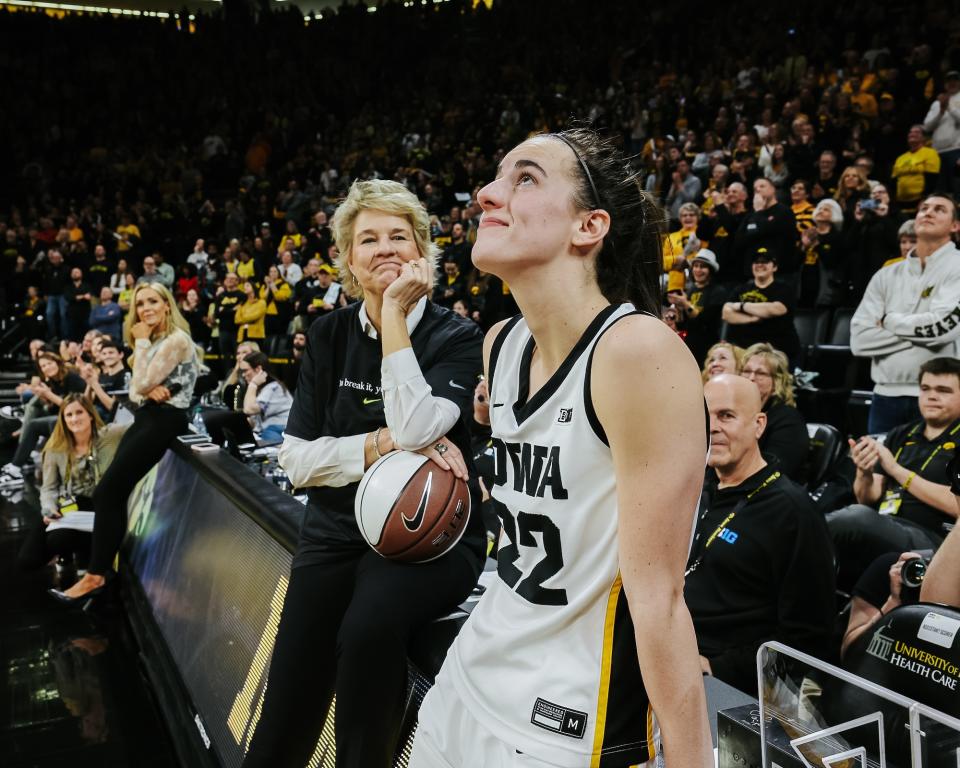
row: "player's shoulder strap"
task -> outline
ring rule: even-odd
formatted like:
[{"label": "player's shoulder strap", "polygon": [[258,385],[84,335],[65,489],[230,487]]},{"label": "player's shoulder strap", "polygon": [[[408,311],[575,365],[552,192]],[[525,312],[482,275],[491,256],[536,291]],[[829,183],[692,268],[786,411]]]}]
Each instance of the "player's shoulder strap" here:
[{"label": "player's shoulder strap", "polygon": [[511,332],[522,318],[522,314],[517,314],[511,318],[504,326],[497,335],[491,347],[490,356],[488,363],[487,378],[487,382],[488,392],[492,392],[495,369],[498,357],[504,343]]},{"label": "player's shoulder strap", "polygon": [[594,354],[602,336],[619,321],[626,317],[645,314],[652,317],[652,313],[634,310],[614,318],[599,332],[595,338],[589,354],[584,376],[583,390],[584,406],[588,421],[595,434],[605,445],[609,446],[608,439],[594,408],[591,387],[591,374]]}]

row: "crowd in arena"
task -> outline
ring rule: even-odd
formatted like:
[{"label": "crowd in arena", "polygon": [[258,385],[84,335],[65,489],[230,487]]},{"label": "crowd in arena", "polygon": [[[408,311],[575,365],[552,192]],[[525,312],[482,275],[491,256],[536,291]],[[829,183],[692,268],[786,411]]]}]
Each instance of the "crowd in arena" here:
[{"label": "crowd in arena", "polygon": [[[716,450],[698,525],[687,592],[705,670],[749,691],[756,683],[753,656],[760,641],[774,639],[839,660],[838,591],[854,600],[844,651],[903,599],[899,566],[917,550],[929,556],[942,546],[959,513],[948,475],[960,428],[960,258],[955,245],[960,228],[960,23],[936,2],[892,10],[874,3],[745,6],[734,13],[611,2],[600,13],[585,13],[582,1],[498,3],[382,4],[375,14],[350,6],[307,23],[299,12],[199,16],[194,31],[154,19],[107,19],[0,12],[0,52],[9,93],[0,128],[10,182],[0,192],[0,302],[16,318],[36,369],[18,390],[23,403],[2,413],[19,423],[0,487],[18,488],[36,465],[46,521],[91,498],[131,414],[123,399],[130,382],[131,302],[139,285],[161,286],[174,300],[203,356],[204,428],[217,442],[281,442],[313,322],[354,302],[330,224],[339,202],[356,179],[395,179],[421,199],[440,253],[431,301],[486,329],[518,310],[507,283],[474,267],[470,254],[483,211],[480,189],[496,177],[504,152],[529,135],[560,130],[575,119],[603,129],[631,155],[638,190],[662,206],[662,315],[701,365]],[[797,310],[853,310],[849,347],[872,362],[874,389],[868,436],[854,435],[849,493],[835,509],[818,509],[807,492],[808,431],[795,394],[804,351],[794,321]],[[756,547],[752,557],[719,558],[727,515],[755,497],[762,529],[740,533]],[[36,566],[84,544],[61,532],[67,541],[32,538],[23,562]],[[556,40],[551,48],[529,48],[499,34],[515,27]],[[488,439],[478,407],[478,456]],[[390,87],[380,87],[384,71],[402,71]],[[41,38],[42,61],[26,55]],[[557,303],[578,303],[579,296],[560,293]]]}]

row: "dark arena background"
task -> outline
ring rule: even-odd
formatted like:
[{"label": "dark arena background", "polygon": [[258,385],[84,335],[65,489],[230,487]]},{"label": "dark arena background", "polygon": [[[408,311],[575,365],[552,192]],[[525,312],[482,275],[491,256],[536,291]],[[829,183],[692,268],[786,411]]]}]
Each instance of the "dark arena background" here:
[{"label": "dark arena background", "polygon": [[[719,768],[953,768],[960,766],[960,8],[956,2],[641,3],[632,0],[197,0],[172,8],[159,0],[85,3],[0,0],[0,767],[240,768],[259,724],[281,615],[312,513],[357,481],[395,428],[385,419],[336,433],[347,407],[305,436],[301,416],[322,401],[324,380],[383,412],[381,385],[353,385],[345,331],[318,347],[322,329],[358,308],[359,285],[340,257],[334,216],[355,181],[394,180],[420,201],[438,252],[432,287],[423,291],[476,342],[453,438],[484,485],[475,489],[474,519],[483,518],[487,561],[470,596],[412,628],[405,642],[407,677],[382,765],[407,766],[418,727],[418,711],[452,643],[483,596],[520,558],[512,514],[486,491],[504,483],[478,341],[492,326],[521,312],[525,297],[471,258],[507,152],[536,134],[593,129],[618,149],[637,194],[661,212],[649,222],[660,317],[701,369],[713,445],[696,520],[684,593],[696,633],[715,758]],[[143,393],[131,357],[156,349],[136,342],[142,295],[176,306],[197,351],[192,374],[170,365]],[[123,463],[132,487],[116,498],[122,540],[103,587],[77,601],[62,593],[96,573],[107,492],[96,491],[111,461]],[[276,758],[277,768],[338,765],[337,698],[322,690],[296,693],[296,713],[317,724],[307,764]],[[141,412],[183,420],[179,434],[142,462],[132,441]],[[713,397],[748,381],[763,434],[732,426]],[[669,455],[679,449],[674,402],[636,438]],[[310,458],[306,470],[287,455],[293,441],[366,439]],[[586,299],[577,285],[557,285],[552,318],[573,317]],[[521,530],[519,551],[549,546],[549,529]],[[600,747],[583,765],[627,767]],[[541,675],[564,676],[563,658],[543,658]],[[559,424],[588,415],[561,409]]]}]

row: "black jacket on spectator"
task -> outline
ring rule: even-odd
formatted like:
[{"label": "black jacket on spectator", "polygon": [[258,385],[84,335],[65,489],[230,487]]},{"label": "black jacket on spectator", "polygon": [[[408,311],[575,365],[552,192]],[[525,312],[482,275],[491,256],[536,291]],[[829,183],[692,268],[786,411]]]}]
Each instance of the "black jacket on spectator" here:
[{"label": "black jacket on spectator", "polygon": [[716,254],[719,265],[719,271],[713,281],[724,286],[738,283],[743,279],[742,268],[734,247],[736,235],[747,213],[733,214],[723,204],[714,208],[715,215],[701,220],[697,230],[698,238],[709,242],[710,249]]},{"label": "black jacket on spectator", "polygon": [[215,299],[216,309],[215,311],[218,322],[219,334],[222,336],[226,334],[236,335],[237,327],[235,319],[235,313],[237,308],[246,301],[246,297],[244,292],[237,290],[231,291],[222,291]]},{"label": "black jacket on spectator", "polygon": [[848,286],[850,281],[850,262],[848,250],[849,239],[844,237],[842,232],[832,229],[825,234],[819,234],[817,244],[805,253],[800,275],[801,285],[799,307],[829,307],[844,306],[849,294]]},{"label": "black jacket on spectator", "polygon": [[780,203],[776,203],[763,211],[752,211],[746,214],[737,231],[735,239],[735,248],[742,275],[747,276],[751,274],[752,258],[758,248],[764,247],[777,256],[780,274],[794,274],[800,268],[796,246],[797,233],[795,216],[790,208]]},{"label": "black jacket on spectator", "polygon": [[701,289],[695,288],[689,292],[689,301],[701,310],[696,317],[688,316],[681,328],[687,332],[685,341],[698,363],[702,364],[710,347],[719,340],[722,307],[727,298],[728,292],[721,286],[712,282]]},{"label": "black jacket on spectator", "polygon": [[793,311],[795,306],[794,291],[789,287],[775,278],[771,284],[763,288],[758,287],[753,280],[737,288],[731,300],[737,302],[781,302],[787,307],[787,313],[781,316],[765,319],[758,322],[739,325],[730,324],[726,339],[737,345],[745,348],[755,343],[768,342],[792,358],[799,352],[800,344],[796,329],[793,323]]},{"label": "black jacket on spectator", "polygon": [[[285,431],[287,435],[310,441],[322,436],[344,437],[372,431],[385,423],[381,389],[381,342],[364,334],[359,321],[360,302],[329,314],[311,325],[296,394]],[[472,404],[472,390],[457,383],[474,383],[481,369],[481,333],[477,325],[427,301],[425,313],[411,335],[412,347],[422,372],[434,395],[450,400],[466,412]],[[317,486],[308,488],[309,497],[293,567],[320,562],[344,551],[362,551],[368,549],[357,526],[354,505],[358,482],[339,487]],[[480,557],[485,536],[480,514],[471,516],[458,551]],[[448,434],[466,456],[471,455],[469,433],[464,418]],[[475,471],[470,466],[470,487],[475,510],[480,508],[480,496]]]},{"label": "black jacket on spectator", "polygon": [[[835,614],[835,582],[831,540],[824,521],[804,489],[782,475],[757,491],[777,471],[768,465],[736,487],[720,489],[709,483],[704,489],[691,559],[697,566],[685,579],[685,597],[695,628],[700,654],[708,659],[715,677],[756,696],[756,653],[760,644],[774,639],[827,660],[836,655],[831,646],[831,632]],[[757,490],[731,521],[727,519],[740,500]],[[708,548],[704,545],[719,527],[720,531]]]},{"label": "black jacket on spectator", "polygon": [[91,288],[93,294],[95,298],[99,298],[100,289],[109,284],[110,277],[115,271],[115,265],[111,264],[108,260],[98,261],[94,258],[85,269],[85,277]]},{"label": "black jacket on spectator", "polygon": [[47,262],[44,266],[42,271],[43,277],[43,284],[42,286],[44,294],[48,296],[59,295],[63,295],[70,280],[69,275],[70,269],[64,262],[57,266]]},{"label": "black jacket on spectator", "polygon": [[858,302],[862,298],[870,279],[882,267],[885,262],[900,255],[898,239],[898,233],[901,222],[899,217],[892,211],[885,216],[880,217],[869,211],[864,213],[863,219],[844,231],[848,244],[850,265],[849,275],[853,292],[852,302]]},{"label": "black jacket on spectator", "polygon": [[809,438],[805,421],[798,410],[771,396],[763,408],[767,416],[767,425],[759,441],[759,446],[765,458],[789,477],[798,482],[802,479],[800,473],[808,453]]}]

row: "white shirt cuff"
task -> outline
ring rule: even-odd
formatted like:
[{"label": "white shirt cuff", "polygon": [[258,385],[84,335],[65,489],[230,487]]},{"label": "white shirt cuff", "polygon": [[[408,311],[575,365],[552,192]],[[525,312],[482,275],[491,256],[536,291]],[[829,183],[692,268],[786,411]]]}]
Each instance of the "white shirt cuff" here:
[{"label": "white shirt cuff", "polygon": [[363,433],[339,438],[337,445],[340,468],[340,473],[347,482],[359,481],[364,475],[365,455],[364,447],[367,434]]}]

